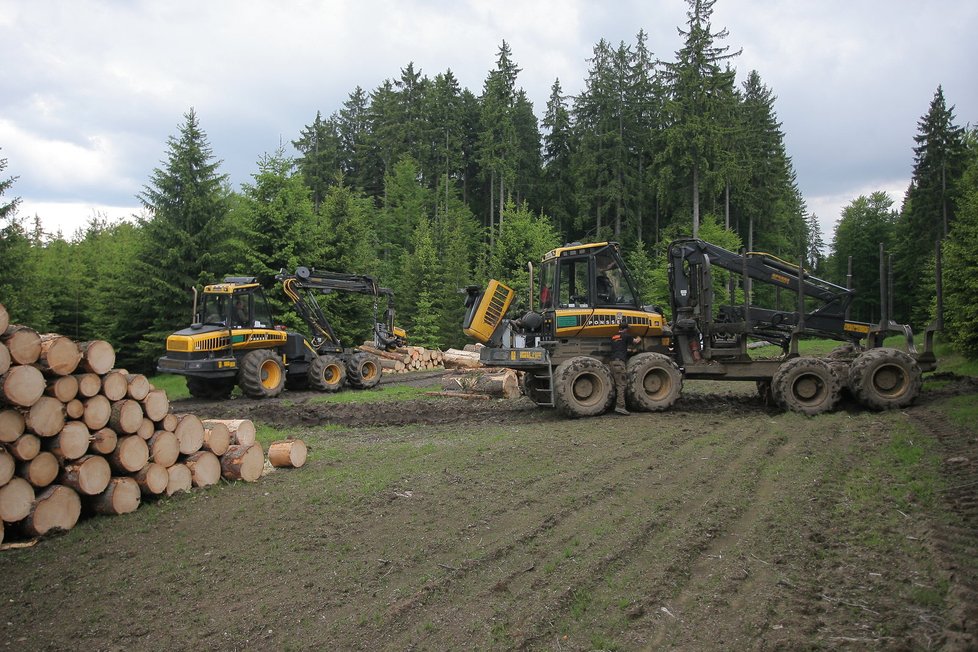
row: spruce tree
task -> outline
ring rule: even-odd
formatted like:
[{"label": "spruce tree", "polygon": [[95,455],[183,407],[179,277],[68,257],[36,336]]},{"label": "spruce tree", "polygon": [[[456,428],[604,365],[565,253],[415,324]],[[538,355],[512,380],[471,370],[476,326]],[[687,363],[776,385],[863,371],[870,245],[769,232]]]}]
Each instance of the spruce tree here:
[{"label": "spruce tree", "polygon": [[543,140],[543,172],[544,194],[542,200],[544,208],[553,218],[558,231],[563,232],[569,225],[575,213],[574,206],[574,189],[571,164],[571,118],[559,79],[557,79],[552,86],[544,118],[542,122],[545,132]]}]

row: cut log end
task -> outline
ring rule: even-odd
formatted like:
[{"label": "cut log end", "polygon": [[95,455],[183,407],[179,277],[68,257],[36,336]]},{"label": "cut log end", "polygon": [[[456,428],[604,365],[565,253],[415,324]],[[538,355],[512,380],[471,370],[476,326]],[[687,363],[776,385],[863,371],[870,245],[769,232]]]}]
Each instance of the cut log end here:
[{"label": "cut log end", "polygon": [[130,513],[137,509],[141,500],[141,488],[135,479],[128,477],[116,477],[111,479],[105,490],[101,493],[86,501],[96,513],[107,515],[116,515]]},{"label": "cut log end", "polygon": [[248,446],[240,445],[232,445],[221,459],[222,474],[225,479],[232,480],[240,479],[250,482],[258,481],[264,468],[264,454],[260,445],[256,442]]},{"label": "cut log end", "polygon": [[102,340],[94,340],[79,344],[79,348],[82,353],[82,360],[81,365],[86,371],[100,375],[107,374],[115,365],[115,352],[111,344]]},{"label": "cut log end", "polygon": [[17,365],[12,367],[0,377],[0,398],[13,406],[30,407],[41,398],[46,388],[46,384],[43,374],[35,367],[28,365]]},{"label": "cut log end", "polygon": [[65,464],[59,478],[60,483],[70,487],[84,495],[96,495],[105,490],[111,478],[111,468],[107,459],[99,455],[88,455],[76,460]]},{"label": "cut log end", "polygon": [[121,473],[133,473],[143,468],[149,460],[149,449],[146,441],[135,435],[119,437],[116,447],[108,457],[111,467]]},{"label": "cut log end", "polygon": [[32,536],[42,536],[59,531],[67,531],[73,528],[79,519],[81,508],[81,502],[77,493],[68,487],[60,485],[53,485],[40,493],[37,497],[31,512],[24,522],[24,532]]},{"label": "cut log end", "polygon": [[307,457],[307,448],[304,442],[299,439],[291,439],[289,440],[274,442],[269,446],[268,454],[268,458],[273,467],[282,468],[298,468],[304,465]]},{"label": "cut log end", "polygon": [[213,453],[209,451],[200,451],[185,458],[184,463],[191,471],[193,485],[197,487],[206,487],[216,484],[221,478],[222,471],[220,459]]},{"label": "cut log end", "polygon": [[227,427],[231,436],[231,441],[233,445],[249,446],[256,442],[256,429],[254,423],[250,420],[246,419],[226,420],[217,420],[212,419],[203,421],[204,428],[212,428],[216,424],[220,424]]},{"label": "cut log end", "polygon": [[12,477],[7,484],[0,488],[0,520],[12,523],[26,518],[30,513],[35,497],[35,490],[28,481],[19,477]]},{"label": "cut log end", "polygon": [[133,476],[144,495],[156,495],[161,494],[166,490],[169,480],[169,475],[167,472],[167,468],[160,464],[150,462]]},{"label": "cut log end", "polygon": [[192,487],[192,475],[188,467],[180,462],[171,466],[167,469],[168,477],[168,481],[165,492],[167,496],[171,496],[177,493],[190,491]]}]

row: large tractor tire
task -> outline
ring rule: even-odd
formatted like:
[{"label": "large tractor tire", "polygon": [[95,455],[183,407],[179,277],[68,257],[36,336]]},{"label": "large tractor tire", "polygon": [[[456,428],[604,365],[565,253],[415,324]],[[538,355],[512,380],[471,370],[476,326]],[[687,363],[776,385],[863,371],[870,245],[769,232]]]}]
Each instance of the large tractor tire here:
[{"label": "large tractor tire", "polygon": [[574,418],[601,415],[610,408],[614,397],[614,384],[610,369],[599,360],[585,356],[578,356],[561,363],[554,371],[554,392],[555,406],[561,414]]},{"label": "large tractor tire", "polygon": [[369,389],[378,385],[381,379],[382,369],[380,359],[374,354],[364,351],[358,351],[351,356],[347,362],[347,381],[350,386],[356,389]]},{"label": "large tractor tire", "polygon": [[249,352],[243,357],[239,371],[238,383],[245,395],[251,398],[271,398],[279,395],[284,389],[286,373],[281,359],[274,351],[267,349],[260,349]]},{"label": "large tractor tire", "polygon": [[683,380],[681,372],[673,360],[667,356],[659,353],[646,352],[633,356],[628,362],[626,370],[626,404],[629,410],[652,412],[665,410],[673,405],[680,396]]},{"label": "large tractor tire", "polygon": [[337,392],[344,386],[347,377],[345,365],[338,356],[330,355],[322,355],[311,361],[308,371],[309,387],[314,390],[326,392]]},{"label": "large tractor tire", "polygon": [[186,380],[187,387],[189,392],[192,397],[200,399],[219,400],[227,399],[230,395],[234,387],[234,383],[233,379],[211,379],[188,376]]},{"label": "large tractor tire", "polygon": [[829,411],[836,406],[840,398],[841,382],[828,363],[821,359],[810,357],[797,357],[784,362],[776,371],[771,382],[772,393],[777,403],[784,409],[808,415],[814,415]]},{"label": "large tractor tire", "polygon": [[902,408],[911,404],[920,393],[922,382],[920,367],[910,355],[900,350],[889,348],[875,348],[862,353],[853,361],[848,374],[848,388],[860,403],[869,408],[879,410]]}]

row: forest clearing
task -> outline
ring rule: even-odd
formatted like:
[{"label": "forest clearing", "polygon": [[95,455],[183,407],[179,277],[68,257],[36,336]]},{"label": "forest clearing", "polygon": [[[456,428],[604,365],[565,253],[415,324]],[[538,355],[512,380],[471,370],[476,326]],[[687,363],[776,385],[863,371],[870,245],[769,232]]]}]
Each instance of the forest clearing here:
[{"label": "forest clearing", "polygon": [[743,384],[689,383],[682,399],[668,412],[566,421],[524,399],[488,402],[422,396],[437,374],[398,376],[396,386],[419,385],[418,397],[372,404],[326,401],[312,392],[261,401],[239,398],[219,403],[174,401],[178,409],[222,418],[221,410],[256,420],[262,442],[294,434],[310,445],[305,468],[271,472],[257,484],[227,483],[147,504],[133,514],[84,520],[66,535],[2,555],[0,643],[10,649],[391,649],[863,649],[973,649],[976,644],[978,489],[973,406],[978,387],[971,378],[948,375],[928,378],[921,399],[908,410],[877,413],[848,406],[813,418],[768,408]]}]

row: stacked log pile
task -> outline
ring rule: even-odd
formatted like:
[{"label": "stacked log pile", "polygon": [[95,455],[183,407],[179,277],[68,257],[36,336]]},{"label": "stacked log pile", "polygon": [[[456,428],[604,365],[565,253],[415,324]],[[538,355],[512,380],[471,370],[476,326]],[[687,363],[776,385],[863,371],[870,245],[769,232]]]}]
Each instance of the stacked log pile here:
[{"label": "stacked log pile", "polygon": [[373,354],[380,358],[384,373],[405,373],[415,371],[435,370],[445,367],[444,355],[442,351],[415,346],[409,346],[396,349],[392,351],[381,350],[375,347],[367,341],[359,349]]},{"label": "stacked log pile", "polygon": [[[6,309],[0,303],[0,543],[10,533],[33,537],[73,528],[82,514],[121,514],[134,511],[144,499],[213,485],[222,479],[254,481],[263,475],[266,455],[256,439],[255,425],[249,420],[204,421],[192,414],[173,414],[165,392],[152,386],[145,376],[115,368],[115,350],[105,341],[76,342],[55,334],[40,334],[27,327],[10,324]],[[305,462],[304,444],[297,441],[292,467]]]}]

